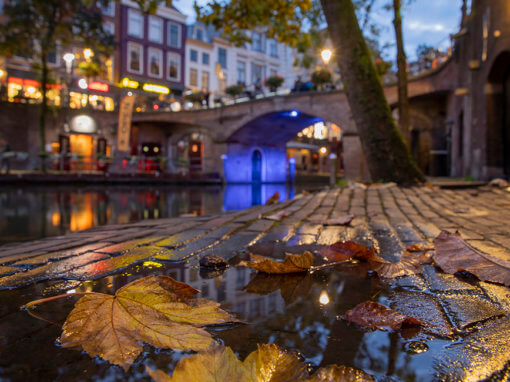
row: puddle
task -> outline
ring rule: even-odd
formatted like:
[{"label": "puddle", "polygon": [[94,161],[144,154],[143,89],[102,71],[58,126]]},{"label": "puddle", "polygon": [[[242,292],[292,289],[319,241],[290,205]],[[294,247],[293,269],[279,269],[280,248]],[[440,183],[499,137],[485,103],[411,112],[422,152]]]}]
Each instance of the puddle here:
[{"label": "puddle", "polygon": [[[230,267],[224,272],[205,272],[188,264],[171,264],[149,261],[132,267],[125,272],[94,281],[78,282],[68,281],[42,282],[26,288],[0,292],[0,381],[52,380],[65,381],[129,381],[150,380],[145,371],[145,365],[171,373],[177,362],[189,353],[159,349],[146,345],[143,352],[126,374],[122,369],[97,358],[92,359],[83,352],[58,347],[56,342],[61,330],[59,326],[35,318],[20,310],[20,306],[34,299],[75,291],[92,291],[113,294],[117,289],[134,280],[147,275],[165,275],[187,283],[200,290],[203,297],[219,302],[223,308],[248,324],[216,327],[208,329],[219,342],[231,347],[239,358],[243,359],[261,343],[274,343],[285,349],[297,352],[313,371],[320,366],[335,364],[359,368],[381,380],[427,381],[433,379],[434,356],[452,342],[417,330],[392,333],[380,331],[365,332],[338,318],[349,309],[366,300],[372,300],[389,306],[390,288],[376,278],[370,277],[364,264],[345,264],[319,270],[311,274],[298,274],[282,276],[261,275],[247,268]],[[77,299],[73,297],[40,305],[35,311],[40,315],[61,325]]]}]

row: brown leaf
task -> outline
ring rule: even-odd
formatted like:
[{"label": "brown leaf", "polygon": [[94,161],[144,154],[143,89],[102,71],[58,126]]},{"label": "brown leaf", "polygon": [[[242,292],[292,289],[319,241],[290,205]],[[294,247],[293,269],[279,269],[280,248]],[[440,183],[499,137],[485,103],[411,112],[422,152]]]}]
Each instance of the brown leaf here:
[{"label": "brown leaf", "polygon": [[377,272],[379,277],[388,278],[394,278],[408,275],[421,274],[421,265],[430,262],[432,255],[426,253],[421,255],[412,253],[405,251],[399,262],[390,262],[377,255],[374,255],[368,259],[369,262],[373,271]]},{"label": "brown leaf", "polygon": [[319,369],[307,382],[372,382],[376,380],[373,377],[366,373],[360,370],[344,366],[330,365]]},{"label": "brown leaf", "polygon": [[294,353],[286,352],[274,344],[259,345],[243,362],[236,358],[230,347],[216,346],[207,350],[180,360],[173,373],[172,378],[160,370],[152,370],[146,366],[147,373],[157,382],[215,382],[219,381],[230,382],[288,382],[292,381],[315,382],[338,381],[354,382],[375,381],[372,377],[362,371],[343,366],[331,365],[320,369],[310,378],[306,366]]},{"label": "brown leaf", "polygon": [[127,370],[142,350],[141,341],[160,348],[197,351],[209,348],[214,341],[209,333],[200,327],[208,325],[237,321],[231,316],[220,308],[218,303],[194,297],[199,291],[186,284],[178,282],[167,276],[150,276],[135,281],[119,289],[114,296],[98,293],[87,294],[78,301],[64,323],[60,340],[62,347],[81,346],[91,357],[98,356]]},{"label": "brown leaf", "polygon": [[459,271],[466,271],[474,275],[481,280],[504,284],[510,287],[510,262],[489,255],[476,250],[463,241],[459,233],[451,233],[447,231],[442,231],[434,241],[436,249],[435,254],[433,258],[435,262],[443,271],[453,274]]},{"label": "brown leaf", "polygon": [[266,257],[253,254],[250,254],[250,262],[242,261],[237,265],[241,266],[245,266],[256,269],[261,272],[272,274],[282,274],[302,272],[306,272],[313,265],[314,257],[312,253],[307,251],[303,254],[292,254],[286,253],[285,258],[283,262],[278,262]]},{"label": "brown leaf", "polygon": [[279,290],[282,297],[287,305],[291,304],[300,297],[305,297],[308,295],[312,285],[312,281],[310,275],[307,273],[281,274],[275,274],[257,273],[256,275],[243,289],[250,293],[265,295],[272,293]]},{"label": "brown leaf", "polygon": [[358,304],[356,307],[346,312],[343,318],[348,321],[365,328],[375,330],[375,329],[386,330],[390,329],[396,331],[402,328],[403,324],[417,325],[421,325],[421,322],[415,318],[404,315],[372,301],[368,301]]},{"label": "brown leaf", "polygon": [[261,217],[264,219],[277,221],[281,221],[283,218],[288,216],[288,213],[285,211],[284,210],[277,212],[277,213]]},{"label": "brown leaf", "polygon": [[409,246],[408,246],[406,250],[409,252],[422,252],[433,251],[435,248],[433,244],[423,243],[417,243]]},{"label": "brown leaf", "polygon": [[266,202],[265,204],[266,206],[268,205],[277,204],[279,202],[279,198],[280,198],[279,192],[275,192]]},{"label": "brown leaf", "polygon": [[360,245],[352,241],[347,241],[343,242],[338,242],[331,245],[322,249],[320,253],[325,260],[329,262],[340,262],[349,260],[354,258],[366,260],[370,258],[375,255],[375,248],[367,248],[366,246]]}]

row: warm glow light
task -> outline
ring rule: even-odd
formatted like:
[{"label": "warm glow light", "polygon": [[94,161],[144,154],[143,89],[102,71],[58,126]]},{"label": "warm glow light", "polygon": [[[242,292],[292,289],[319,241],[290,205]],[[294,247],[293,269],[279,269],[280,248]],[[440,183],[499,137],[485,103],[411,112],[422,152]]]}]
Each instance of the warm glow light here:
[{"label": "warm glow light", "polygon": [[28,87],[27,90],[28,93],[30,94],[34,94],[36,92],[36,88],[32,87]]},{"label": "warm glow light", "polygon": [[155,110],[159,110],[159,105],[155,104],[153,106],[154,111]]},{"label": "warm glow light", "polygon": [[63,58],[67,65],[71,65],[71,64],[75,58],[75,55],[72,53],[67,53],[65,54],[64,54]]},{"label": "warm glow light", "polygon": [[170,93],[170,89],[167,87],[159,85],[153,84],[144,84],[142,89],[148,92],[151,92],[163,94],[168,94]]},{"label": "warm glow light", "polygon": [[192,152],[196,153],[197,151],[198,153],[198,146],[195,144],[193,144],[192,147]]},{"label": "warm glow light", "polygon": [[97,81],[93,81],[95,82],[91,82],[88,86],[89,89],[101,92],[108,92],[109,90],[109,85],[105,83]]},{"label": "warm glow light", "polygon": [[3,78],[5,76],[6,72],[4,70],[0,69],[0,78]]},{"label": "warm glow light", "polygon": [[59,212],[53,212],[51,217],[52,225],[54,226],[58,226],[60,225],[61,217]]},{"label": "warm glow light", "polygon": [[83,78],[78,81],[78,85],[81,89],[85,89],[84,90],[88,88],[88,85],[86,79]]},{"label": "warm glow light", "polygon": [[322,291],[319,298],[319,301],[321,305],[325,305],[329,304],[330,300],[327,292],[326,291]]},{"label": "warm glow light", "polygon": [[139,82],[132,80],[126,77],[122,79],[121,84],[124,87],[132,88],[134,89],[138,88],[139,84]]},{"label": "warm glow light", "polygon": [[299,115],[299,112],[295,110],[293,110],[290,112],[290,116],[295,118],[296,117]]},{"label": "warm glow light", "polygon": [[157,262],[151,261],[145,261],[143,264],[144,267],[156,267],[158,268],[163,266],[162,264]]},{"label": "warm glow light", "polygon": [[83,55],[84,57],[87,61],[91,59],[90,58],[94,56],[94,55],[93,51],[89,48],[87,48],[83,50]]},{"label": "warm glow light", "polygon": [[326,154],[327,150],[327,148],[325,147],[321,147],[320,150],[319,150],[321,154]]},{"label": "warm glow light", "polygon": [[323,49],[321,52],[321,56],[323,61],[326,65],[328,64],[332,56],[332,51],[329,49]]}]

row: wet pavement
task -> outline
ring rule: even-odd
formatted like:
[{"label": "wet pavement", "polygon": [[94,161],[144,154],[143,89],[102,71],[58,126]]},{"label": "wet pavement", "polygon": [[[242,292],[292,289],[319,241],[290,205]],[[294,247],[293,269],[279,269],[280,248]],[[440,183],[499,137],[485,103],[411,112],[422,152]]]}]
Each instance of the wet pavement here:
[{"label": "wet pavement", "polygon": [[[375,186],[370,188],[336,189],[297,197],[279,204],[229,212],[220,215],[196,216],[144,221],[127,225],[107,226],[37,241],[0,246],[0,380],[134,380],[149,380],[143,365],[160,368],[170,373],[184,353],[145,346],[142,354],[128,372],[78,351],[60,348],[56,343],[61,327],[77,298],[62,299],[39,306],[34,312],[53,323],[32,317],[18,307],[32,300],[73,291],[91,291],[109,293],[142,276],[157,274],[171,276],[200,290],[203,297],[214,300],[245,323],[208,329],[213,335],[243,359],[261,343],[271,342],[299,354],[312,370],[332,363],[359,368],[382,381],[470,381],[487,379],[504,382],[510,378],[510,289],[504,286],[476,280],[464,274],[448,275],[431,265],[422,266],[422,275],[402,277],[391,281],[380,279],[369,270],[366,263],[350,262],[304,274],[267,276],[234,265],[250,252],[282,259],[285,252],[300,253],[307,250],[317,253],[321,247],[342,240],[351,240],[377,248],[381,256],[390,261],[398,261],[407,245],[419,242],[430,242],[443,229],[458,230],[470,245],[503,261],[510,261],[510,193],[497,189],[448,190]],[[364,331],[340,319],[346,311],[367,300],[372,300],[424,322],[422,329],[407,328],[399,332]],[[225,271],[206,272],[198,267],[199,259],[207,254],[216,254],[228,260],[232,266]],[[318,222],[354,213],[351,226],[324,226]],[[283,210],[288,215],[278,222],[261,218]]]}]

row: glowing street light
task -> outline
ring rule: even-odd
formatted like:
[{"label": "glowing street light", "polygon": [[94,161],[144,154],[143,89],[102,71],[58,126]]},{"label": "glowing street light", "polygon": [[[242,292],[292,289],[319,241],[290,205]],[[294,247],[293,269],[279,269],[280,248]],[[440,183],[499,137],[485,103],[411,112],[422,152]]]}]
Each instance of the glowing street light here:
[{"label": "glowing street light", "polygon": [[64,60],[66,65],[66,70],[67,74],[70,74],[71,72],[73,62],[75,58],[75,55],[72,53],[65,53],[63,57]]},{"label": "glowing street light", "polygon": [[86,61],[89,61],[94,55],[93,51],[89,48],[87,48],[83,50],[83,55]]},{"label": "glowing street light", "polygon": [[321,51],[321,57],[325,65],[329,65],[328,64],[332,56],[332,52],[331,50],[326,48]]}]

